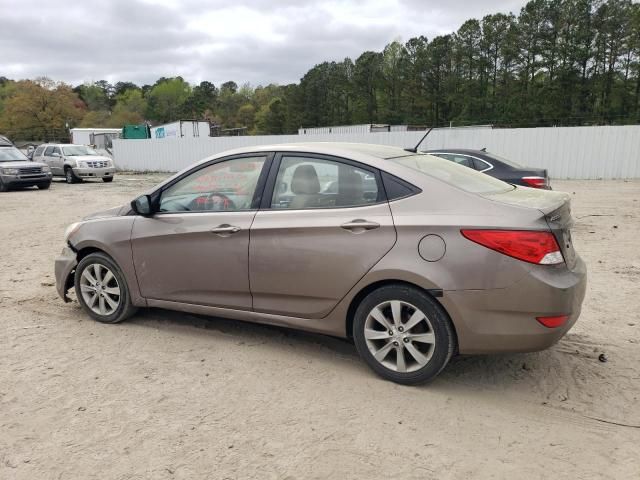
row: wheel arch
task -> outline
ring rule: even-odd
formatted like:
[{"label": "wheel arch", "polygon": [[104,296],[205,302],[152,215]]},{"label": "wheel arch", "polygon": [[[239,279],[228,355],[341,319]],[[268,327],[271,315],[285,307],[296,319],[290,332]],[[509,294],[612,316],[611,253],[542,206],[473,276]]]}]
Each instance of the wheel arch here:
[{"label": "wheel arch", "polygon": [[447,317],[452,327],[455,338],[456,349],[458,342],[458,336],[455,323],[445,307],[437,298],[442,296],[442,290],[436,289],[428,289],[410,281],[397,279],[385,279],[373,282],[360,289],[352,298],[347,309],[345,324],[346,334],[348,338],[353,339],[353,332],[352,334],[355,312],[359,305],[368,294],[382,287],[394,285],[395,286],[405,286],[417,289],[424,293],[435,301],[439,305],[443,312]]}]

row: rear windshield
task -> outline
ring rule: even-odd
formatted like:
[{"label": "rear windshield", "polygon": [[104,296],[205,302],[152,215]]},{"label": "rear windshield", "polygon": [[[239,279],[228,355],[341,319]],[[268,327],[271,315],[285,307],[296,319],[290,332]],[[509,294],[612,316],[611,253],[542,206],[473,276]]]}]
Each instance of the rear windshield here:
[{"label": "rear windshield", "polygon": [[497,160],[509,166],[516,168],[523,168],[523,166],[514,161],[503,157],[493,153],[486,152],[485,155],[489,157]]},{"label": "rear windshield", "polygon": [[7,161],[24,161],[28,159],[20,150],[14,147],[0,147],[0,162]]},{"label": "rear windshield", "polygon": [[456,187],[471,193],[481,194],[498,193],[513,190],[513,186],[495,178],[458,164],[431,155],[423,154],[412,155],[394,158],[390,160],[425,174],[443,181]]}]

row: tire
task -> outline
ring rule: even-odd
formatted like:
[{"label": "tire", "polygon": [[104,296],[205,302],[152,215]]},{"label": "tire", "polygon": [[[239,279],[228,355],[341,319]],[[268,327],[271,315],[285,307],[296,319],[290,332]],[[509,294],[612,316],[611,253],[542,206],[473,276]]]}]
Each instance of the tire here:
[{"label": "tire", "polygon": [[67,184],[73,184],[77,183],[82,180],[81,179],[77,177],[73,171],[73,169],[69,167],[68,167],[64,169],[65,175],[65,179]]},{"label": "tire", "polygon": [[108,183],[112,182],[113,181],[113,177],[104,177],[102,178],[103,182]]},{"label": "tire", "polygon": [[[119,323],[133,315],[138,309],[132,305],[126,280],[121,270],[111,258],[103,253],[92,253],[83,258],[77,266],[74,278],[75,290],[78,300],[85,312],[94,319],[102,323]],[[107,282],[103,285],[105,278]],[[112,272],[109,276],[107,272]]]},{"label": "tire", "polygon": [[41,184],[39,184],[37,185],[38,189],[42,190],[46,190],[50,188],[51,184],[50,181],[49,183]]},{"label": "tire", "polygon": [[379,288],[367,295],[356,310],[353,325],[353,338],[359,354],[372,370],[383,378],[400,384],[411,385],[425,383],[435,378],[445,367],[454,353],[456,345],[455,333],[447,314],[440,304],[425,292],[417,288],[403,285],[390,285]]}]

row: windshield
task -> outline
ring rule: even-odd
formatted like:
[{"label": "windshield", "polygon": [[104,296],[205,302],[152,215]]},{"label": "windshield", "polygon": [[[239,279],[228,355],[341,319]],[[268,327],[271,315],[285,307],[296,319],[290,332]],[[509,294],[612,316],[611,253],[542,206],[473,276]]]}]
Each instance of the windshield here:
[{"label": "windshield", "polygon": [[512,190],[513,186],[495,178],[455,163],[431,155],[423,154],[417,154],[390,159],[393,161],[420,172],[443,181],[456,187],[471,193],[482,194],[506,192]]},{"label": "windshield", "polygon": [[14,147],[0,147],[0,162],[17,161],[28,161],[29,159],[18,149]]},{"label": "windshield", "polygon": [[62,147],[63,152],[65,156],[71,156],[92,155],[98,155],[96,151],[86,146],[80,145],[76,145],[74,146],[68,146]]}]

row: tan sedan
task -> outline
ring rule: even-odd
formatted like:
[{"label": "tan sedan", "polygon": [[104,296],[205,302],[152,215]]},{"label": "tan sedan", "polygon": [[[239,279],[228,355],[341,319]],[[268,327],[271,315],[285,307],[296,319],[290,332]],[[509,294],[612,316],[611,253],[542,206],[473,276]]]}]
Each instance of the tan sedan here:
[{"label": "tan sedan", "polygon": [[361,356],[374,371],[385,378],[408,385],[435,378],[454,354],[530,351],[544,349],[562,337],[578,318],[586,287],[586,268],[571,244],[569,197],[565,194],[514,186],[433,156],[387,146],[329,143],[309,143],[245,148],[210,157],[172,177],[127,205],[91,216],[67,229],[66,246],[56,263],[57,288],[62,297],[74,286],[77,299],[89,315],[101,322],[117,323],[132,315],[138,307],[155,307],[283,326],[352,338]]}]

